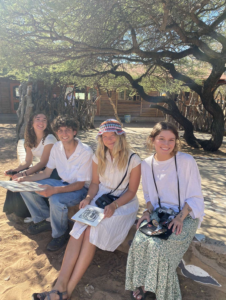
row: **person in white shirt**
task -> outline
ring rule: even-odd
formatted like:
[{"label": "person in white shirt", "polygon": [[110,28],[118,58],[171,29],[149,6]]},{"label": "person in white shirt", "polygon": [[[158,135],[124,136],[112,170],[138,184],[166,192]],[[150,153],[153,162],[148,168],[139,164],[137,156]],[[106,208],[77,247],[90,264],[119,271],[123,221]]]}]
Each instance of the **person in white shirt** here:
[{"label": "person in white shirt", "polygon": [[[142,182],[144,197],[147,203],[147,207],[137,224],[137,232],[130,248],[127,261],[126,284],[126,290],[131,290],[131,299],[144,299],[147,291],[155,293],[157,300],[182,300],[176,269],[193,238],[204,216],[204,200],[202,195],[200,174],[196,162],[192,156],[178,151],[179,137],[176,127],[172,124],[165,122],[161,122],[155,125],[148,139],[150,144],[154,146],[156,153],[146,159],[142,163]],[[153,220],[153,224],[157,227],[162,217],[161,210],[168,211],[172,209],[171,214],[174,215],[172,220],[168,226],[169,232],[172,228],[172,234],[165,240],[152,236],[146,235],[139,230],[139,227],[144,225]]]},{"label": "person in white shirt", "polygon": [[[30,175],[35,173],[43,169],[47,164],[52,147],[57,141],[57,140],[53,132],[49,121],[47,117],[44,113],[34,112],[29,118],[25,131],[25,146],[26,154],[25,161],[20,164],[17,168],[13,169],[5,170],[3,174],[10,176],[14,179],[26,175]],[[31,167],[30,166],[32,163],[33,157],[39,158],[40,160],[37,164]],[[24,170],[27,169],[25,172],[20,172]],[[13,172],[18,174],[12,175]]]},{"label": "person in white shirt", "polygon": [[118,198],[104,207],[104,219],[95,227],[91,227],[78,222],[75,222],[67,248],[65,253],[61,270],[53,290],[48,293],[33,294],[33,300],[39,299],[44,300],[50,299],[53,300],[60,299],[69,299],[73,291],[91,262],[94,256],[96,247],[104,250],[113,251],[123,242],[127,235],[130,228],[134,224],[139,206],[136,194],[139,185],[141,172],[140,165],[141,161],[138,155],[134,154],[130,150],[126,140],[125,133],[122,129],[120,124],[117,120],[109,119],[102,123],[97,137],[98,143],[96,153],[93,158],[93,174],[92,181],[87,196],[80,204],[80,208],[84,208],[87,204],[98,206],[96,200],[104,194],[110,193]]},{"label": "person in white shirt", "polygon": [[[21,194],[32,216],[34,223],[28,227],[29,234],[37,234],[44,231],[52,230],[52,236],[53,238],[47,246],[47,250],[52,251],[56,251],[66,244],[69,236],[68,229],[68,207],[76,205],[86,196],[92,173],[92,158],[93,152],[91,148],[80,141],[76,136],[78,129],[77,123],[72,119],[66,117],[58,116],[54,121],[53,128],[57,135],[60,141],[56,143],[53,147],[45,170],[37,174],[18,178],[16,180],[20,182],[25,181],[35,181],[41,184],[45,191],[33,193],[34,192],[22,192]],[[54,169],[56,169],[61,180],[58,180],[49,178]],[[49,208],[43,197],[49,198]],[[50,223],[45,220],[50,217]]]},{"label": "person in white shirt", "polygon": [[[25,129],[25,146],[26,154],[25,161],[20,164],[17,168],[7,170],[3,171],[6,176],[10,176],[13,179],[33,174],[43,169],[46,165],[48,161],[51,149],[57,140],[53,132],[48,118],[45,113],[39,111],[35,111],[29,118],[27,125]],[[25,218],[31,216],[22,198],[21,197],[20,193],[14,193],[10,191],[7,191],[6,199],[4,204],[3,211],[7,214],[15,213],[17,216]],[[39,162],[33,166],[31,166],[33,160],[33,156],[39,158]]]}]

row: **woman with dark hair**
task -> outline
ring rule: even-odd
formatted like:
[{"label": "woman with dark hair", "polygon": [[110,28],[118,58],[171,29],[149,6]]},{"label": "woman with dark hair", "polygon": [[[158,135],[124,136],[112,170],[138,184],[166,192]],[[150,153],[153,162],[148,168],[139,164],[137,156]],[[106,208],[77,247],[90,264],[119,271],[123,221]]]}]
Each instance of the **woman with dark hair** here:
[{"label": "woman with dark hair", "polygon": [[141,165],[143,191],[147,206],[137,224],[137,232],[130,248],[127,262],[126,283],[126,290],[130,290],[132,300],[144,300],[147,292],[154,292],[157,300],[182,300],[176,269],[193,238],[197,229],[200,225],[204,215],[204,202],[201,189],[201,183],[199,171],[196,163],[194,159],[191,155],[185,153],[179,152],[179,137],[178,132],[175,126],[167,122],[161,122],[155,125],[148,139],[148,144],[155,147],[155,153],[143,161]]},{"label": "woman with dark hair", "polygon": [[[51,128],[50,123],[45,113],[39,112],[34,112],[30,117],[27,124],[25,131],[25,146],[26,154],[25,161],[20,164],[17,168],[7,170],[3,171],[6,176],[9,176],[13,179],[24,176],[28,176],[41,170],[45,167],[48,161],[51,149],[54,144],[57,140]],[[4,206],[3,211],[9,214],[14,212],[17,215],[21,217],[26,217],[30,215],[19,193],[13,193],[7,190],[6,200]],[[37,164],[31,167],[30,166],[33,160],[33,156],[39,158],[40,160]],[[15,199],[15,201],[12,200]]]}]

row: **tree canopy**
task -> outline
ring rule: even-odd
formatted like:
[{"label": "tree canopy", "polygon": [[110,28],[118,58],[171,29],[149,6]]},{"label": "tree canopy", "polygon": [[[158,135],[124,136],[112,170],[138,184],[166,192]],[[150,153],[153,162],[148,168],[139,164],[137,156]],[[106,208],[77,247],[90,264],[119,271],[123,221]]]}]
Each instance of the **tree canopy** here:
[{"label": "tree canopy", "polygon": [[[93,78],[96,82],[105,76],[124,77],[136,91],[137,90],[144,99],[153,103],[167,102],[168,106],[165,112],[172,114],[177,121],[184,126],[191,144],[195,145],[199,143],[204,149],[213,151],[218,149],[222,143],[224,127],[223,111],[214,100],[213,95],[221,76],[226,70],[226,34],[225,30],[226,6],[225,0],[206,0],[202,1],[192,0],[77,0],[70,1],[48,0],[33,1],[29,0],[1,0],[0,11],[0,56],[2,67],[23,70],[29,72],[51,72],[59,76],[77,76],[81,78]],[[213,116],[212,139],[204,142],[196,140],[192,132],[192,125],[182,118],[176,110],[172,99],[163,97],[149,97],[143,86],[146,80],[160,71],[164,70],[165,74],[189,87],[199,95],[205,108]],[[207,73],[202,83],[192,78],[189,67],[195,60],[207,65]],[[128,70],[128,65],[131,67],[141,65],[143,72],[134,78]]]}]

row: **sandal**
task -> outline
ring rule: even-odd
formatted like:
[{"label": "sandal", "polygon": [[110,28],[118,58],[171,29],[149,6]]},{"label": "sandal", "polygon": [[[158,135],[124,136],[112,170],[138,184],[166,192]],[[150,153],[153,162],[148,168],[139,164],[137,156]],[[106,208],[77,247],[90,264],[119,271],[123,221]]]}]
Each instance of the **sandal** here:
[{"label": "sandal", "polygon": [[[34,293],[32,296],[32,300],[44,300],[47,296],[47,300],[51,300],[50,298],[50,294],[54,293],[55,294],[59,295],[59,300],[67,300],[67,298],[65,299],[63,299],[63,295],[67,295],[67,291],[61,292],[60,292],[57,290],[53,290],[49,292],[38,293]],[[37,296],[39,295],[40,297],[38,298]]]},{"label": "sandal", "polygon": [[[32,294],[32,300],[44,300],[47,295],[48,292],[44,292],[42,293],[36,293]],[[41,297],[36,297],[39,296]]]},{"label": "sandal", "polygon": [[[147,292],[144,293],[143,289],[141,288],[143,287],[138,287],[140,288],[136,288],[139,290],[139,294],[137,296],[141,296],[143,297],[139,299],[140,300],[145,300],[146,296],[147,296]],[[138,300],[137,298],[138,297],[134,297],[133,293],[135,292],[133,290],[131,293],[131,299],[134,300]]]}]

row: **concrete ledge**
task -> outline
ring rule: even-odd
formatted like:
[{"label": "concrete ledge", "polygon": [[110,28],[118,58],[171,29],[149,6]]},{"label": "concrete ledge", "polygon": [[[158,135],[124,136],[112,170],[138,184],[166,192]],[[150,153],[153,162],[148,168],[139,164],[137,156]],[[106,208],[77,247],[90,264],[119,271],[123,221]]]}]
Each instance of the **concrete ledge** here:
[{"label": "concrete ledge", "polygon": [[177,270],[178,274],[182,275],[191,279],[201,284],[210,286],[212,288],[219,290],[224,293],[226,293],[226,270],[225,266],[226,258],[226,250],[224,247],[211,245],[204,242],[198,242],[194,240],[185,254]]}]

